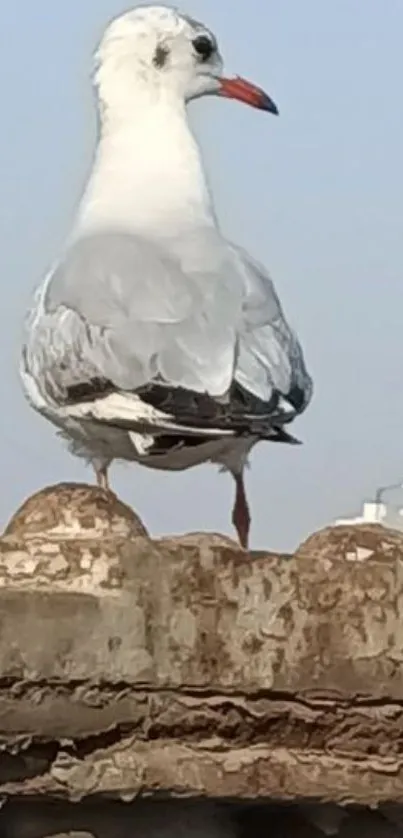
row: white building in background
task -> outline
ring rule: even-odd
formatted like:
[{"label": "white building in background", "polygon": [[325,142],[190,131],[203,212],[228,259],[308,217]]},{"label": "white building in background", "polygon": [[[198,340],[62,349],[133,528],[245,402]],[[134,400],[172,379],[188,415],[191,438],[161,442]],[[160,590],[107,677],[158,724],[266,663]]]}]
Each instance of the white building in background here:
[{"label": "white building in background", "polygon": [[375,500],[363,502],[361,515],[355,516],[340,518],[335,521],[335,525],[350,525],[368,523],[376,523],[381,524],[386,527],[403,531],[403,484],[394,484],[392,485],[379,488],[376,493]]},{"label": "white building in background", "polygon": [[383,523],[386,513],[385,504],[380,504],[374,501],[370,501],[368,502],[364,502],[361,515],[342,518],[340,518],[335,521],[335,525],[346,525],[368,523]]}]

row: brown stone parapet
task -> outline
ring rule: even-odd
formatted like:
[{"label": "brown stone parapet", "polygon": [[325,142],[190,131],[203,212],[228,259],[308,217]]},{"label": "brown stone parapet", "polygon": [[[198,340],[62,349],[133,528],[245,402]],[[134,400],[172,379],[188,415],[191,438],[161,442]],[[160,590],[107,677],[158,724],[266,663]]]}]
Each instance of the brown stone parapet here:
[{"label": "brown stone parapet", "polygon": [[337,527],[313,536],[291,556],[254,552],[246,554],[225,536],[197,534],[152,540],[136,515],[111,494],[95,488],[63,484],[36,495],[13,517],[0,542],[0,791],[8,799],[41,795],[76,800],[95,794],[129,800],[140,794],[255,800],[373,805],[403,802],[403,535],[377,527]]}]

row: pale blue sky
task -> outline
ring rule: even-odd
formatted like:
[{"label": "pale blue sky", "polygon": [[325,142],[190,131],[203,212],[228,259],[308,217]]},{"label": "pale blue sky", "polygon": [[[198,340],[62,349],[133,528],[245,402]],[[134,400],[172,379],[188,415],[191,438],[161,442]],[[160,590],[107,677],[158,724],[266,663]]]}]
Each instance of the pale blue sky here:
[{"label": "pale blue sky", "polygon": [[[255,449],[247,479],[253,517],[252,546],[289,549],[311,531],[354,508],[380,484],[403,479],[403,130],[401,52],[403,9],[402,0],[283,0],[278,4],[258,0],[190,0],[180,5],[216,30],[228,68],[264,86],[280,106],[280,119],[226,101],[212,100],[196,103],[191,110],[202,143],[223,227],[269,266],[288,315],[299,331],[316,387],[314,402],[293,428],[306,444],[299,449],[263,444]],[[0,223],[2,292],[1,331],[3,349],[0,518],[3,523],[28,494],[51,482],[92,479],[90,471],[66,453],[49,424],[30,411],[20,394],[16,371],[21,323],[33,287],[56,256],[70,222],[90,161],[96,134],[90,79],[91,51],[108,19],[129,7],[118,0],[71,0],[67,3],[28,0],[3,7],[0,73],[3,80],[0,145],[2,204]],[[153,533],[205,529],[229,532],[233,489],[230,479],[208,466],[178,475],[165,475],[132,466],[115,466],[111,473],[113,488],[139,511]]]}]

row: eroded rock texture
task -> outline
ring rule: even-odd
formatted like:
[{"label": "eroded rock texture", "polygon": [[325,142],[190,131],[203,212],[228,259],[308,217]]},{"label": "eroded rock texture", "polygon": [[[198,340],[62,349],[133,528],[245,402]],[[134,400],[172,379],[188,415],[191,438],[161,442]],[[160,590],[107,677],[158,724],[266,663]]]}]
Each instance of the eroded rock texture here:
[{"label": "eroded rock texture", "polygon": [[[50,834],[86,831],[94,835],[133,834],[133,824],[151,824],[151,809],[140,809],[136,798],[153,794],[156,836],[170,836],[161,798],[171,798],[170,817],[185,817],[185,835],[248,835],[253,822],[255,835],[322,835],[403,836],[403,666],[402,601],[403,591],[403,535],[377,527],[336,527],[311,536],[292,556],[244,552],[227,536],[197,534],[152,540],[139,518],[112,494],[93,487],[63,484],[43,490],[25,503],[9,524],[0,542],[0,789],[5,804],[0,812],[0,832],[28,838]],[[209,798],[217,808],[180,809],[183,796],[195,801]],[[95,795],[98,809],[90,809]]]}]

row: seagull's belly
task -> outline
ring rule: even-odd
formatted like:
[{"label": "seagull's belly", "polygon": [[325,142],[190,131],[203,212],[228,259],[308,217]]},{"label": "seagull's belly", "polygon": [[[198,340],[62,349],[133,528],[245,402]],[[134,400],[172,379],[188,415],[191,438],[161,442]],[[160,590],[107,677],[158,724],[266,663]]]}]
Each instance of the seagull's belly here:
[{"label": "seagull's belly", "polygon": [[162,470],[180,471],[188,469],[209,461],[215,461],[222,451],[228,444],[228,438],[200,442],[199,444],[187,445],[185,441],[182,445],[178,440],[177,446],[162,454],[155,454],[151,453],[143,455],[139,455],[135,458],[138,462],[147,467]]},{"label": "seagull's belly", "polygon": [[225,436],[206,440],[202,438],[184,439],[178,437],[155,436],[133,433],[113,427],[71,419],[60,424],[61,428],[60,433],[67,441],[72,453],[87,460],[120,460],[137,462],[146,467],[161,470],[182,471],[210,461],[228,468],[241,457],[245,456],[255,440],[251,438],[243,439]]},{"label": "seagull's belly", "polygon": [[58,422],[52,417],[55,424],[59,426],[61,436],[65,439],[72,454],[91,461],[96,459],[110,461],[117,459],[124,460],[136,460],[135,452],[128,433],[117,428],[86,421],[81,421],[74,419],[63,420]]}]

